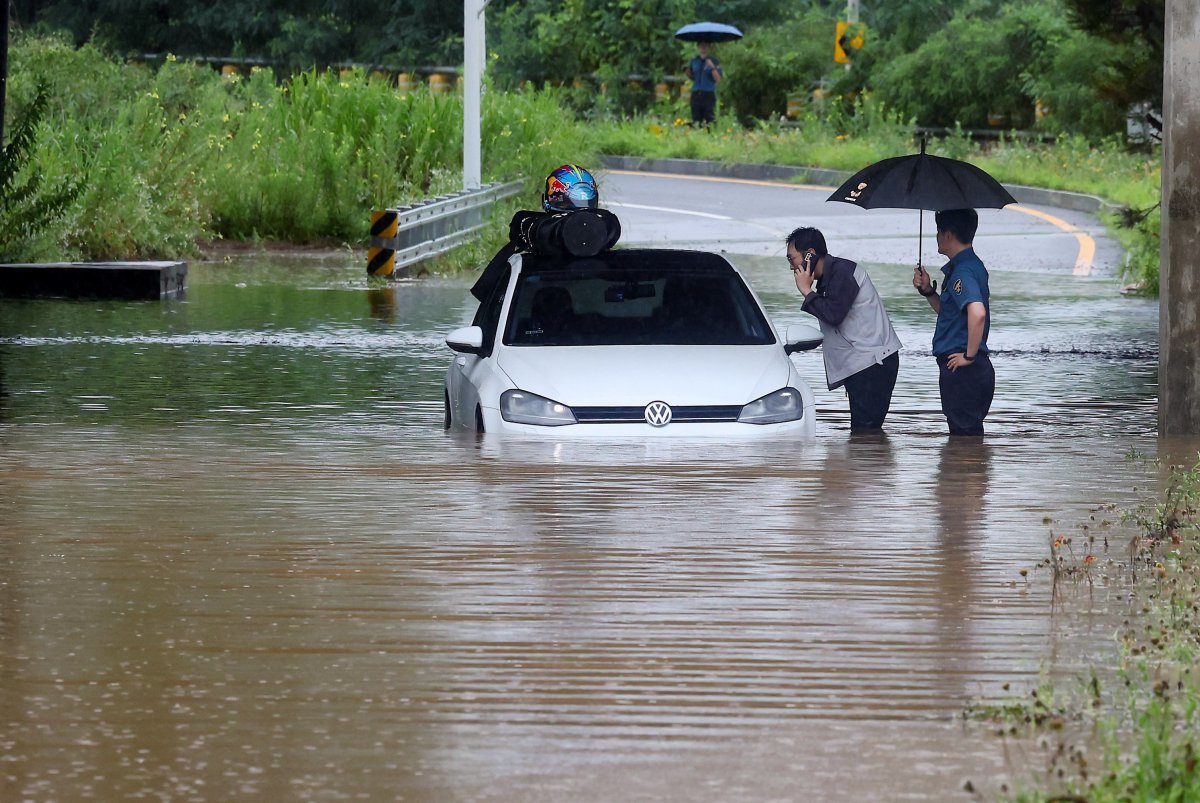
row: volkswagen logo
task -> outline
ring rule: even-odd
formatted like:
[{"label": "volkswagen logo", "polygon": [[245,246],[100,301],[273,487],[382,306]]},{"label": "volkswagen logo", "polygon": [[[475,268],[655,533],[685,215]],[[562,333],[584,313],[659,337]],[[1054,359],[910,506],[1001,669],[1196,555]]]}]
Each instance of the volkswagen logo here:
[{"label": "volkswagen logo", "polygon": [[663,427],[670,423],[672,419],[672,411],[670,407],[667,403],[660,401],[653,401],[645,407],[644,417],[647,423],[654,427]]}]

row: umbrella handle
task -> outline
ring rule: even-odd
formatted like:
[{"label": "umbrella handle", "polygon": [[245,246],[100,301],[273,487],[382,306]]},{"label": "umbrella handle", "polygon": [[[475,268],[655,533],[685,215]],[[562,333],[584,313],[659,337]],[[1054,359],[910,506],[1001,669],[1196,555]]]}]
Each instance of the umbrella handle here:
[{"label": "umbrella handle", "polygon": [[919,210],[919,224],[918,247],[918,262],[917,266],[919,270],[922,266],[923,224],[923,210]]}]

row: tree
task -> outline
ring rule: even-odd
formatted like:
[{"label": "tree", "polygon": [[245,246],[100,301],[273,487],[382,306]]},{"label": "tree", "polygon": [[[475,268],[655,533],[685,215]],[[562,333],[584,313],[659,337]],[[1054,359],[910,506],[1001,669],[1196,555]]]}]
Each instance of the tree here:
[{"label": "tree", "polygon": [[777,117],[785,112],[789,94],[809,96],[813,88],[833,67],[833,35],[836,19],[832,13],[817,7],[811,7],[793,18],[756,28],[753,35],[721,55],[729,79],[721,88],[722,101],[732,105],[740,119]]},{"label": "tree", "polygon": [[98,40],[119,53],[172,53],[178,56],[238,57],[264,59],[293,69],[347,62],[377,63],[401,66],[456,64],[461,60],[462,9],[458,4],[429,0],[377,0],[365,4],[342,0],[226,0],[218,4],[207,0],[15,0],[16,20],[23,26],[70,30],[77,44]]},{"label": "tree", "polygon": [[1098,87],[1105,98],[1125,109],[1136,103],[1149,102],[1156,110],[1162,107],[1165,14],[1165,0],[1064,0],[1072,20],[1077,27],[1118,46],[1123,55],[1110,76]]},{"label": "tree", "polygon": [[1094,110],[1104,104],[1096,82],[1103,82],[1128,51],[1110,46],[1075,29],[1060,0],[1026,0],[1008,5],[977,2],[962,6],[950,22],[930,35],[918,48],[877,66],[869,78],[879,98],[888,105],[915,116],[922,125],[980,127],[1001,115],[1005,128],[1032,128],[1036,102],[1048,103],[1054,114],[1054,126],[1062,131],[1077,131],[1097,138],[1120,128],[1125,108]]}]

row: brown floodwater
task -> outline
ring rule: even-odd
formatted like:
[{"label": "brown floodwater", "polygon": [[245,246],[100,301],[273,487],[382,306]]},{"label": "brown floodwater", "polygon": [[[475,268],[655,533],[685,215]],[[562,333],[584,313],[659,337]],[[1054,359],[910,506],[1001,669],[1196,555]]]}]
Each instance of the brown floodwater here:
[{"label": "brown floodwater", "polygon": [[[986,439],[949,440],[937,411],[936,370],[927,356],[932,323],[902,268],[871,267],[906,345],[887,436],[851,439],[844,396],[824,390],[819,352],[794,356],[818,394],[818,437],[810,443],[510,442],[441,432],[441,380],[450,357],[440,338],[471,316],[467,280],[436,277],[369,290],[355,258],[276,258],[193,265],[186,300],[160,303],[0,300],[0,800],[774,800],[965,800],[964,781],[986,791],[1023,780],[1044,763],[1035,746],[1006,742],[960,717],[967,702],[1023,694],[1047,676],[1068,678],[1111,660],[1122,601],[1102,580],[1055,594],[1043,569],[1051,534],[1072,534],[1078,546],[1128,537],[1110,504],[1129,505],[1154,484],[1157,302],[1119,297],[1113,280],[993,278],[998,394]],[[780,325],[804,320],[773,261],[736,257]],[[1186,460],[1189,444],[1167,444]]]}]

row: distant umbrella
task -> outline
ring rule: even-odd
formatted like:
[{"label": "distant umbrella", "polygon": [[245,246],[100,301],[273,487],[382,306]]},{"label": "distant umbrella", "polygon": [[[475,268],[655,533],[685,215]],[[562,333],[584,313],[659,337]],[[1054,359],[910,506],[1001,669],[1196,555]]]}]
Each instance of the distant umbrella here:
[{"label": "distant umbrella", "polygon": [[675,38],[686,41],[695,42],[725,42],[739,40],[744,36],[739,29],[731,25],[711,22],[699,22],[683,26],[675,32]]},{"label": "distant umbrella", "polygon": [[[1004,187],[985,171],[967,162],[925,154],[926,145],[923,139],[920,153],[885,159],[860,170],[842,184],[827,200],[848,203],[867,209],[883,208],[929,210],[938,211],[963,208],[1001,208],[1016,201]],[[919,239],[923,228],[923,213],[919,225]],[[920,238],[917,258],[920,265]]]}]

